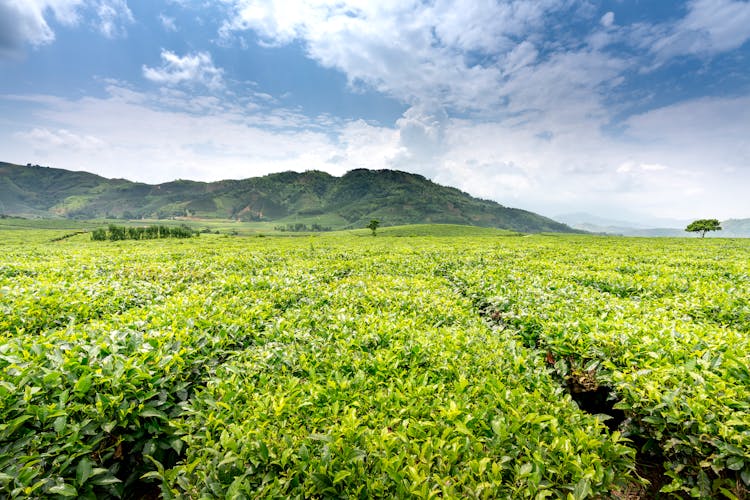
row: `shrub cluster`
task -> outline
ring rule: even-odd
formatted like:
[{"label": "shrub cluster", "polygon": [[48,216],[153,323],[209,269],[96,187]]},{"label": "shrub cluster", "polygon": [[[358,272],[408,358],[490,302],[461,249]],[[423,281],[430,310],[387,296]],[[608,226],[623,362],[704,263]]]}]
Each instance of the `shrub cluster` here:
[{"label": "shrub cluster", "polygon": [[139,240],[169,238],[188,238],[200,235],[186,225],[176,226],[171,226],[160,225],[141,227],[128,227],[111,224],[106,228],[100,228],[93,231],[91,237],[95,241]]}]

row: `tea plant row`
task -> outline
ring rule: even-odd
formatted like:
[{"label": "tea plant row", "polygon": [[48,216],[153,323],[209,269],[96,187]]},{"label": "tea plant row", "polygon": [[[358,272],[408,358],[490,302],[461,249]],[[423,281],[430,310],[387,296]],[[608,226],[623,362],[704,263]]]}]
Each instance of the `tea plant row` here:
[{"label": "tea plant row", "polygon": [[683,492],[697,497],[744,496],[750,483],[750,254],[747,242],[725,241],[708,245],[682,240],[583,239],[565,244],[554,242],[520,248],[498,248],[493,252],[474,255],[493,265],[465,266],[455,274],[466,290],[500,326],[516,332],[526,345],[535,349],[552,364],[556,373],[570,383],[585,379],[591,384],[610,387],[619,401],[615,406],[629,417],[622,429],[625,434],[664,454],[669,484],[661,492]]}]

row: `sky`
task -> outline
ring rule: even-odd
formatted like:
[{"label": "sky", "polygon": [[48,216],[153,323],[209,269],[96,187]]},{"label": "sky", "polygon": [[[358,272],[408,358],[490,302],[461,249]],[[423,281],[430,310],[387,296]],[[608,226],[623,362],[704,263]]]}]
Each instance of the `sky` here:
[{"label": "sky", "polygon": [[750,0],[430,0],[330,1],[308,0],[0,0],[0,161],[38,164],[151,183],[182,179],[202,180],[239,179],[283,171],[323,170],[337,176],[355,168],[406,170],[486,199],[552,216],[578,212],[643,223],[677,219],[750,217]]}]

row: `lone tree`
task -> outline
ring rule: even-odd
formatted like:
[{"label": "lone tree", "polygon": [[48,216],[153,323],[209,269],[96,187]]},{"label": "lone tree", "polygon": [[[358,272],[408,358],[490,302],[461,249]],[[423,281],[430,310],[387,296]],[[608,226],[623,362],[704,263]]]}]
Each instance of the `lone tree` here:
[{"label": "lone tree", "polygon": [[380,224],[380,221],[376,219],[372,219],[366,227],[372,231],[372,236],[376,236],[376,231]]},{"label": "lone tree", "polygon": [[717,231],[722,229],[718,220],[716,219],[701,219],[691,222],[684,231],[691,232],[698,232],[701,234],[701,238],[705,237],[706,232],[711,231]]}]

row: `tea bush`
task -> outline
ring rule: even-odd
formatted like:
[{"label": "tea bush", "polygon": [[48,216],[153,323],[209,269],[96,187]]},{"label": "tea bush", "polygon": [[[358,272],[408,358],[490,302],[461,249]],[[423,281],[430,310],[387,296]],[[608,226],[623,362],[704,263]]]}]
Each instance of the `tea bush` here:
[{"label": "tea bush", "polygon": [[[663,491],[702,497],[742,497],[750,481],[748,317],[750,244],[742,241],[550,237],[512,238],[349,238],[343,237],[232,239],[209,236],[196,240],[114,241],[106,246],[74,237],[54,243],[39,238],[6,242],[0,264],[0,496],[7,497],[228,497],[370,497],[593,498],[622,494],[636,482],[636,445],[660,447],[670,479]],[[628,419],[610,433],[600,417],[578,409],[562,382],[582,379],[610,388]]]}]

